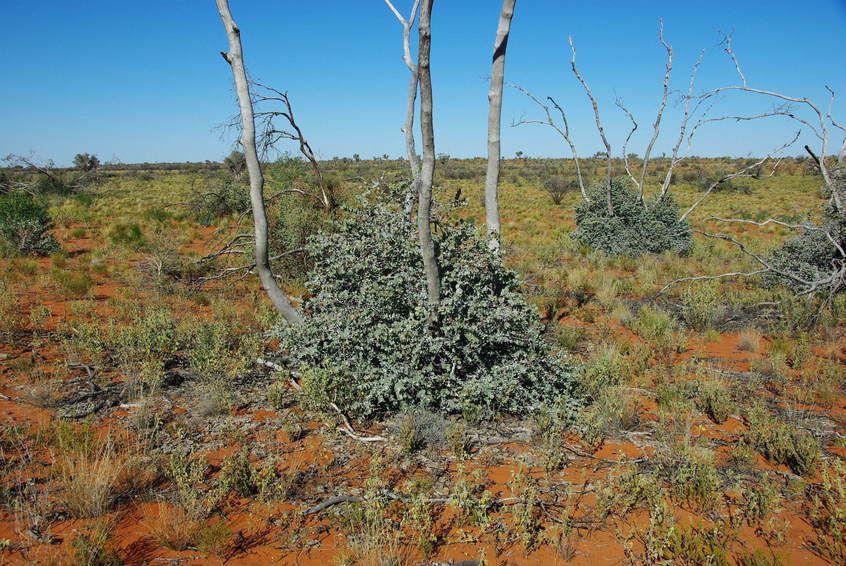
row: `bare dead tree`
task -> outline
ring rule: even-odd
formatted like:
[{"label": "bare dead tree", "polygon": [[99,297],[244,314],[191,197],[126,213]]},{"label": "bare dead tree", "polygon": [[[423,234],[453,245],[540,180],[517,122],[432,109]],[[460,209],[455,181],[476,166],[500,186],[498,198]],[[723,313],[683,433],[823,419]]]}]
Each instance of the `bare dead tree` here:
[{"label": "bare dead tree", "polygon": [[386,4],[402,25],[403,60],[410,72],[410,76],[406,108],[406,119],[402,130],[404,134],[407,154],[412,178],[412,191],[408,193],[404,207],[406,214],[410,215],[413,205],[413,197],[419,192],[420,160],[416,151],[414,133],[414,118],[419,79],[417,65],[411,57],[410,33],[417,15],[420,0],[415,0],[408,18],[403,17],[390,0],[385,0]]},{"label": "bare dead tree", "polygon": [[250,182],[250,196],[253,212],[255,247],[255,269],[266,292],[277,310],[289,324],[301,324],[302,316],[279,286],[271,269],[268,250],[268,225],[263,192],[264,188],[264,179],[257,151],[254,110],[244,62],[239,29],[232,16],[227,0],[216,0],[217,8],[226,32],[229,44],[229,52],[220,52],[231,68],[239,105],[241,120],[241,144],[244,151]]},{"label": "bare dead tree", "polygon": [[[309,162],[311,166],[320,191],[320,196],[302,191],[296,191],[316,199],[322,204],[324,212],[330,212],[334,205],[333,199],[321,170],[319,163],[310,145],[296,122],[292,106],[287,93],[251,80],[251,84],[261,89],[263,93],[253,94],[253,105],[263,104],[268,102],[281,104],[284,108],[283,110],[272,110],[255,112],[256,116],[263,126],[263,132],[260,137],[262,146],[265,151],[283,139],[297,142],[301,153]],[[274,122],[277,117],[285,118],[291,130],[279,129]]]},{"label": "bare dead tree", "polygon": [[[724,38],[725,51],[731,59],[742,84],[712,89],[694,96],[689,91],[685,103],[695,100],[699,104],[712,99],[721,92],[741,92],[774,99],[782,105],[770,111],[752,115],[724,116],[700,119],[691,130],[689,138],[693,137],[701,125],[708,123],[729,120],[744,122],[773,117],[783,117],[796,122],[809,129],[820,142],[819,155],[808,145],[803,146],[817,164],[823,180],[831,195],[830,201],[839,216],[844,216],[844,188],[841,178],[843,149],[846,145],[845,136],[838,155],[836,168],[832,169],[827,161],[831,127],[846,131],[830,114],[835,95],[831,87],[825,86],[830,95],[828,109],[824,114],[818,105],[806,97],[793,97],[774,91],[749,87],[729,37]],[[832,248],[832,256],[829,269],[819,277],[810,279],[800,273],[778,267],[769,259],[753,252],[742,242],[731,236],[695,230],[703,236],[727,241],[735,245],[741,253],[755,261],[760,267],[756,270],[748,272],[733,272],[685,277],[668,282],[657,294],[660,295],[678,283],[769,274],[793,283],[797,296],[806,296],[826,292],[828,297],[819,308],[831,301],[835,293],[843,289],[846,284],[846,252],[839,228],[808,224],[791,224],[770,218],[761,222],[745,219],[710,216],[705,221],[748,224],[756,226],[777,225],[793,230],[821,233]],[[802,131],[798,131],[791,141],[737,172],[725,176],[710,185],[705,192],[683,215],[683,220],[721,183],[728,179],[739,176],[748,176],[776,153],[795,143]],[[809,121],[784,104],[796,103],[809,110],[816,119]],[[778,165],[778,160],[771,169],[771,176]]]},{"label": "bare dead tree", "polygon": [[499,253],[501,224],[500,219],[498,190],[500,173],[501,151],[501,121],[502,99],[506,52],[516,0],[504,0],[500,13],[494,46],[490,87],[488,95],[489,108],[488,115],[488,160],[485,187],[485,206],[490,248],[496,253]]},{"label": "bare dead tree", "polygon": [[433,122],[433,104],[430,68],[431,30],[431,15],[433,0],[423,0],[419,20],[418,68],[420,92],[420,121],[422,145],[422,160],[419,179],[417,220],[418,224],[418,235],[427,283],[427,293],[432,316],[440,304],[440,274],[432,235],[431,224],[432,192],[436,159]]}]

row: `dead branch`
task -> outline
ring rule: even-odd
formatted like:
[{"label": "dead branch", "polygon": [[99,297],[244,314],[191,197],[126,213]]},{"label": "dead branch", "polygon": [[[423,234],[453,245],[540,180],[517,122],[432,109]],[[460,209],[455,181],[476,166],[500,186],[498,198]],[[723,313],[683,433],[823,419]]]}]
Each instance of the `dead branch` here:
[{"label": "dead branch", "polygon": [[[320,200],[325,212],[331,211],[333,205],[333,201],[316,156],[295,119],[293,109],[287,93],[251,80],[252,84],[264,90],[266,94],[254,95],[254,104],[273,102],[281,103],[285,109],[281,110],[256,112],[256,116],[261,120],[263,127],[262,144],[265,151],[282,139],[298,142],[300,153],[309,161],[320,189]],[[277,116],[285,119],[293,131],[289,130],[277,129],[273,121]]]},{"label": "dead branch", "polygon": [[534,95],[526,89],[520,86],[508,83],[509,85],[522,93],[543,109],[546,115],[546,120],[527,120],[523,119],[512,123],[512,127],[527,124],[538,124],[550,127],[558,133],[567,143],[571,150],[581,193],[584,200],[590,201],[585,188],[581,171],[579,159],[576,147],[569,134],[569,125],[564,111],[552,97],[546,97],[560,114],[562,119],[562,126],[558,125],[553,118],[549,107],[543,103]]},{"label": "dead branch", "polygon": [[572,55],[571,60],[571,68],[574,74],[584,89],[591,102],[593,108],[596,126],[606,150],[607,166],[606,176],[607,194],[607,203],[609,215],[613,215],[612,192],[611,182],[612,168],[612,163],[611,146],[607,138],[600,116],[598,104],[589,87],[579,72],[576,65],[576,51],[572,37],[571,35],[568,40]]},{"label": "dead branch", "polygon": [[[799,137],[801,131],[797,131],[792,140],[768,153],[765,157],[733,173],[728,174],[722,177],[710,185],[706,190],[679,219],[683,221],[710,195],[717,186],[733,178],[753,176],[751,172],[755,170],[774,155],[794,144]],[[775,172],[774,168],[769,175],[772,176]]]},{"label": "dead branch", "polygon": [[685,135],[690,118],[697,112],[700,105],[701,105],[699,100],[691,112],[691,97],[695,88],[696,78],[704,56],[704,50],[701,50],[699,55],[691,70],[688,87],[687,94],[684,99],[683,112],[683,116],[679,128],[679,134],[675,143],[672,149],[670,163],[661,188],[659,199],[663,199],[667,194],[672,176],[673,171],[675,167],[681,159],[678,156],[679,150],[685,137]]},{"label": "dead branch", "polygon": [[653,135],[650,140],[644,153],[643,160],[641,166],[641,173],[639,185],[640,196],[641,202],[644,199],[645,179],[652,150],[660,132],[660,126],[665,108],[667,103],[669,90],[669,82],[671,74],[673,62],[673,51],[672,46],[667,43],[664,38],[664,24],[663,19],[659,19],[659,41],[667,52],[667,61],[665,67],[665,73],[663,85],[662,96],[653,126]]},{"label": "dead branch", "polygon": [[[617,97],[615,103],[628,117],[632,124],[632,128],[629,132],[622,146],[622,152],[625,170],[628,176],[633,182],[638,187],[638,181],[631,172],[629,163],[628,152],[628,144],[631,138],[637,129],[638,125],[633,115],[624,105],[621,98]],[[641,202],[643,202],[643,194],[641,190]]]},{"label": "dead branch", "polygon": [[842,286],[846,277],[846,254],[843,249],[829,233],[821,227],[804,224],[790,224],[773,219],[768,219],[762,222],[743,219],[727,219],[715,217],[711,217],[705,220],[711,220],[723,222],[736,222],[764,226],[768,224],[775,224],[794,229],[804,229],[824,232],[840,253],[844,259],[839,266],[833,266],[834,270],[830,275],[819,280],[809,281],[796,274],[776,268],[762,256],[751,251],[745,244],[733,237],[725,234],[714,234],[699,230],[693,230],[694,232],[710,238],[723,240],[733,243],[744,254],[751,258],[760,265],[761,269],[748,272],[737,272],[727,273],[711,276],[696,276],[680,278],[666,284],[653,298],[660,296],[676,284],[688,281],[711,280],[732,277],[744,277],[772,273],[794,281],[804,288],[795,294],[798,297],[812,294],[821,289],[830,288],[832,293]]}]

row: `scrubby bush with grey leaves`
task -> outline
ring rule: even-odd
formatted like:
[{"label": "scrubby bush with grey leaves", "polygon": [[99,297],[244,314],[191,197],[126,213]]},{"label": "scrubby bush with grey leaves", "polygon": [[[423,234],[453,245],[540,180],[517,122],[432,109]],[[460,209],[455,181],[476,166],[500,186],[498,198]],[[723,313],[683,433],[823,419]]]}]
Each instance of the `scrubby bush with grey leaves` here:
[{"label": "scrubby bush with grey leaves", "polygon": [[[836,277],[832,279],[832,275],[843,269],[846,260],[840,251],[846,249],[846,215],[838,211],[833,205],[829,205],[823,215],[822,222],[813,229],[803,229],[801,233],[789,239],[770,253],[768,262],[773,269],[765,273],[764,277],[766,284],[784,284],[800,294],[813,290],[820,293],[829,293],[834,290],[842,292],[846,289]],[[816,282],[824,281],[829,279],[833,280],[821,285],[810,285]],[[804,283],[786,275],[790,273],[806,282]]]},{"label": "scrubby bush with grey leaves", "polygon": [[46,206],[27,192],[12,191],[0,196],[0,246],[5,255],[27,254],[46,255],[60,248],[53,235],[49,233],[52,223]]},{"label": "scrubby bush with grey leaves", "polygon": [[576,368],[567,358],[549,354],[535,310],[524,301],[517,276],[502,264],[469,222],[452,223],[439,218],[435,238],[442,278],[442,302],[434,323],[427,322],[429,309],[415,224],[392,203],[402,202],[398,192],[345,211],[345,219],[336,223],[333,231],[314,236],[307,247],[315,265],[306,284],[313,296],[303,301],[304,325],[279,327],[275,332],[291,369],[300,372],[303,388],[314,407],[334,402],[345,411],[359,418],[378,418],[415,406],[442,413],[460,413],[480,418],[496,414],[526,414],[546,403],[562,402],[576,408]]},{"label": "scrubby bush with grey leaves", "polygon": [[679,219],[678,207],[669,194],[644,203],[636,192],[631,189],[626,177],[612,179],[611,194],[613,214],[609,213],[607,201],[607,185],[602,181],[592,186],[588,192],[589,201],[583,200],[574,208],[577,228],[573,235],[580,243],[602,252],[636,257],[644,254],[659,253],[669,250],[685,255],[691,252],[693,244],[690,226],[687,221]]}]

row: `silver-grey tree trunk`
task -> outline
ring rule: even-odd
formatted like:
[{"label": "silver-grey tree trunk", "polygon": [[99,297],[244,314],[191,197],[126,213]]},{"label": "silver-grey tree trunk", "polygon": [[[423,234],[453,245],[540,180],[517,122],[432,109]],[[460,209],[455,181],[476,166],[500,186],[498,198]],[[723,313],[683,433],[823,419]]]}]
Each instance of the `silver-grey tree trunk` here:
[{"label": "silver-grey tree trunk", "polygon": [[264,179],[257,152],[255,136],[255,120],[248,82],[244,64],[240,35],[240,31],[232,17],[227,0],[216,0],[217,7],[228,37],[229,51],[222,54],[231,67],[239,105],[242,126],[240,139],[246,162],[250,183],[250,194],[255,230],[255,255],[256,269],[263,287],[277,310],[289,324],[298,324],[302,322],[302,316],[279,286],[270,267],[268,248],[268,226],[263,193]]},{"label": "silver-grey tree trunk", "polygon": [[430,308],[433,314],[440,303],[440,274],[432,236],[431,225],[432,192],[435,164],[435,147],[434,142],[432,89],[430,73],[431,13],[433,0],[423,0],[419,22],[418,74],[420,91],[420,120],[422,147],[422,159],[418,184],[418,235],[427,283],[427,290]]},{"label": "silver-grey tree trunk", "polygon": [[488,96],[489,105],[488,122],[488,159],[485,189],[485,204],[489,241],[492,251],[499,253],[501,226],[498,191],[500,174],[501,152],[501,115],[506,51],[516,0],[504,0],[500,15],[493,52],[491,81]]}]

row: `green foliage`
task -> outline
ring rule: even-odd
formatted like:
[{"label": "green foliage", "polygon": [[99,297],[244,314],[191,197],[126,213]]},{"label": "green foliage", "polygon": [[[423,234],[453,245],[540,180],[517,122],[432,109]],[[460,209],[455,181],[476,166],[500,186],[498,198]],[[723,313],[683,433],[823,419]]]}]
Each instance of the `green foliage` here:
[{"label": "green foliage", "polygon": [[74,155],[73,166],[84,171],[92,171],[100,166],[100,160],[96,155],[84,153]]},{"label": "green foliage", "polygon": [[578,186],[574,180],[566,180],[562,177],[556,175],[548,178],[544,183],[544,189],[551,197],[553,204],[560,205],[567,192],[577,190]]},{"label": "green foliage", "polygon": [[810,506],[808,513],[812,524],[817,530],[817,537],[812,546],[816,552],[833,563],[842,564],[846,562],[846,466],[842,463],[836,461],[823,467],[821,476],[823,481],[818,485],[809,486]]},{"label": "green foliage", "polygon": [[72,542],[72,555],[69,562],[73,566],[121,566],[124,562],[111,543],[107,526],[102,523],[97,523],[85,531],[78,533]]},{"label": "green foliage", "polygon": [[410,454],[419,451],[428,446],[437,446],[443,444],[446,439],[446,431],[447,425],[446,421],[442,416],[420,408],[409,408],[401,412],[395,420],[396,437],[403,451]]},{"label": "green foliage", "polygon": [[27,193],[16,191],[0,195],[0,248],[8,248],[9,255],[18,254],[46,255],[58,249],[59,246],[52,234],[47,233],[52,225],[46,206]]},{"label": "green foliage", "polygon": [[146,239],[138,223],[116,223],[109,232],[109,238],[113,243],[124,246],[128,248],[137,250],[143,247],[146,243]]},{"label": "green foliage", "polygon": [[[429,309],[415,224],[392,205],[394,194],[383,201],[367,203],[347,213],[345,220],[337,222],[332,233],[322,233],[311,239],[308,251],[316,263],[307,283],[314,296],[305,300],[302,309],[307,314],[304,325],[278,328],[275,333],[297,371],[320,369],[322,389],[315,394],[334,401],[351,414],[367,418],[396,412],[405,407],[421,407],[444,413],[459,413],[468,408],[485,413],[524,414],[561,396],[574,404],[575,373],[570,361],[549,355],[536,314],[521,295],[517,276],[502,265],[470,223],[444,224],[435,234],[442,277],[442,303],[434,324],[429,325]],[[306,381],[318,381],[316,374]]]},{"label": "green foliage", "polygon": [[820,457],[820,447],[818,442],[810,433],[776,420],[769,416],[761,408],[754,408],[748,416],[749,428],[743,439],[752,446],[765,457],[775,463],[787,465],[796,473],[805,476],[814,473]]},{"label": "green foliage", "polygon": [[715,381],[707,381],[700,384],[698,389],[698,393],[695,399],[696,406],[702,411],[707,414],[712,421],[718,424],[724,423],[734,408],[734,403],[729,390],[725,384]]},{"label": "green foliage", "polygon": [[215,182],[209,191],[195,193],[189,203],[189,208],[193,213],[199,223],[204,226],[210,226],[216,218],[244,212],[250,209],[250,195],[249,188],[234,178],[228,178]]},{"label": "green foliage", "polygon": [[235,176],[241,176],[246,169],[246,159],[243,152],[233,151],[223,160],[223,164],[226,169]]},{"label": "green foliage", "polygon": [[[768,260],[774,269],[765,274],[765,282],[769,284],[783,284],[799,292],[810,290],[808,285],[780,273],[789,273],[809,283],[823,280],[831,277],[841,270],[846,261],[832,241],[836,242],[841,250],[846,248],[846,215],[837,211],[831,204],[824,213],[821,224],[813,229],[804,229],[800,234],[789,239],[770,253]],[[842,292],[846,290],[846,286],[840,285],[840,277],[834,277],[833,281],[819,286],[816,293],[827,294],[835,290]]]},{"label": "green foliage", "polygon": [[634,257],[649,253],[658,253],[669,250],[685,255],[692,251],[693,243],[689,224],[679,219],[678,208],[670,195],[645,203],[640,201],[638,194],[630,188],[625,177],[612,180],[611,195],[613,214],[609,214],[607,199],[607,186],[602,182],[593,185],[587,193],[591,201],[581,201],[576,205],[575,212],[577,228],[573,235],[581,243],[594,249],[610,254],[620,254]]},{"label": "green foliage", "polygon": [[51,272],[51,277],[63,286],[64,290],[74,295],[82,296],[87,294],[93,286],[94,282],[89,274],[84,272],[72,272],[54,268]]}]

